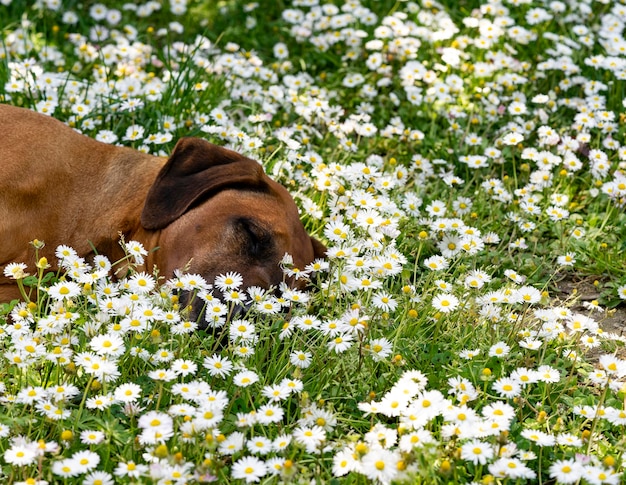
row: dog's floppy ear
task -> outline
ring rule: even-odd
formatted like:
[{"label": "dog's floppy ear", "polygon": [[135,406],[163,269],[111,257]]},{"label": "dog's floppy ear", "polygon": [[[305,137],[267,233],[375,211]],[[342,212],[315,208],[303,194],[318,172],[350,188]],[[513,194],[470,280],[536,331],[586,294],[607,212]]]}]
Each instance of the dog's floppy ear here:
[{"label": "dog's floppy ear", "polygon": [[262,191],[266,186],[263,169],[259,163],[230,150],[217,146],[198,138],[182,138],[176,145],[172,154],[159,173],[148,193],[141,216],[141,225],[150,230],[162,229],[178,218],[199,202],[226,188],[244,188]]}]

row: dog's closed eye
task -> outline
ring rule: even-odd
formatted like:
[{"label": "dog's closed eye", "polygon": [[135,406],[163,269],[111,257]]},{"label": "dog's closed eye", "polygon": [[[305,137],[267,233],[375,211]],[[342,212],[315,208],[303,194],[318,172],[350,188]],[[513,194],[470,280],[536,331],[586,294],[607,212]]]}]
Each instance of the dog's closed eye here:
[{"label": "dog's closed eye", "polygon": [[242,250],[242,254],[256,260],[263,260],[271,257],[275,251],[275,247],[273,235],[270,231],[263,227],[251,218],[241,217],[235,220],[234,224],[237,236],[242,240],[243,244],[240,246]]}]

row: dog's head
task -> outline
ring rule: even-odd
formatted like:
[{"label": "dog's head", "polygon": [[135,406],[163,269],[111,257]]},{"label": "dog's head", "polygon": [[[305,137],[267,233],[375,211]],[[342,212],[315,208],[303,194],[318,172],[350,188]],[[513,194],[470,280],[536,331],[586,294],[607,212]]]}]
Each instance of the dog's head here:
[{"label": "dog's head", "polygon": [[230,150],[216,146],[198,138],[183,138],[177,144],[171,156],[159,173],[147,196],[141,217],[141,226],[150,231],[160,231],[158,242],[160,247],[155,256],[155,262],[161,271],[170,276],[174,270],[188,267],[188,272],[200,274],[210,283],[220,274],[235,271],[243,275],[243,287],[256,286],[267,288],[278,285],[284,278],[279,264],[286,252],[292,256],[295,267],[302,269],[316,258],[323,257],[326,249],[320,242],[307,234],[300,220],[296,204],[285,188],[268,177],[259,163]]}]

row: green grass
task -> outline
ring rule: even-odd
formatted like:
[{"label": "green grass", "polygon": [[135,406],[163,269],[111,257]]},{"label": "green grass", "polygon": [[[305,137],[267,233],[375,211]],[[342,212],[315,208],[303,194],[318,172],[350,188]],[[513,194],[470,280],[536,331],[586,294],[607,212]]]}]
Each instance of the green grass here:
[{"label": "green grass", "polygon": [[[326,22],[289,21],[289,11],[298,8],[304,17],[317,9],[292,2],[192,2],[180,16],[167,4],[143,17],[123,8],[123,2],[108,2],[104,10],[118,9],[122,19],[115,25],[88,12],[97,2],[66,2],[57,10],[14,0],[0,7],[0,101],[39,110],[46,99],[54,116],[94,138],[110,129],[122,144],[166,156],[181,136],[200,136],[256,157],[297,199],[306,229],[327,243],[329,268],[312,277],[308,301],[284,303],[281,311],[269,315],[256,305],[244,317],[253,337],[225,340],[219,335],[241,325],[226,317],[221,331],[187,331],[171,319],[186,319],[170,282],[145,294],[132,290],[133,278],[148,278],[132,265],[128,279],[113,281],[110,272],[91,285],[81,283],[71,298],[54,297],[56,289],[80,278],[66,271],[49,274],[30,260],[24,300],[0,303],[0,401],[0,462],[3,483],[227,483],[246,476],[267,483],[367,483],[619,483],[624,481],[625,376],[624,337],[600,329],[626,298],[626,225],[623,69],[594,67],[593,56],[610,55],[601,39],[610,12],[623,16],[617,3],[597,4],[585,14],[585,2],[570,2],[550,18],[535,24],[529,16],[545,2],[488,10],[486,2],[361,2],[363,18],[345,16],[348,2],[325,3]],[[596,280],[597,302],[558,293],[563,282]],[[273,402],[282,419],[270,423],[249,422]],[[289,442],[261,454],[258,437]],[[235,367],[222,375],[209,362],[217,355]],[[147,144],[148,137],[168,131],[174,136],[169,144]],[[146,129],[138,140],[122,140],[131,124]],[[248,386],[238,380],[245,369],[259,379]],[[262,146],[252,150],[239,140],[258,137]],[[126,402],[122,391],[133,384],[140,391]],[[279,59],[273,48],[282,41],[290,53]],[[44,90],[35,81],[50,76],[57,82]],[[90,38],[98,25],[109,32],[102,40]],[[591,113],[601,123],[585,127],[579,123]],[[443,253],[446,262],[437,270],[427,265]],[[281,386],[282,397],[271,401],[270,386]],[[524,139],[508,146],[506,139],[515,130]],[[106,340],[120,344],[119,352],[107,354]],[[229,118],[224,124],[210,114],[218,108]],[[529,33],[529,42],[513,35],[513,28]],[[478,168],[466,163],[489,152]],[[135,111],[122,108],[129,100],[141,102]],[[76,13],[76,24],[65,22],[70,9]],[[349,344],[334,351],[338,335]],[[144,319],[145,305],[159,316]],[[197,398],[184,393],[185,386],[197,389]],[[127,326],[128,316],[141,322],[139,327]],[[161,436],[149,435],[159,421]],[[402,74],[412,65],[416,79]],[[496,30],[490,45],[479,44]],[[115,311],[98,306],[108,299]],[[379,67],[369,55],[381,53]],[[289,380],[300,388],[284,390]],[[582,25],[593,35],[587,43]],[[89,113],[75,114],[82,103]],[[556,136],[546,140],[545,126]],[[363,76],[352,86],[347,78]]]}]

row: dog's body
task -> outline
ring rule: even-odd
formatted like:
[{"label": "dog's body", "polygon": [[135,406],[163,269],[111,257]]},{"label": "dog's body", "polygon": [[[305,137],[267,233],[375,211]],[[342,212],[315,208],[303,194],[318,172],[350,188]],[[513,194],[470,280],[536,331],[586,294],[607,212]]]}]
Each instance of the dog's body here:
[{"label": "dog's body", "polygon": [[[60,243],[71,246],[83,257],[95,252],[106,255],[113,261],[123,256],[119,240],[122,233],[127,241],[136,239],[148,249],[160,248],[147,256],[145,267],[150,272],[155,264],[163,276],[171,276],[175,270],[188,266],[189,272],[201,274],[210,282],[220,273],[235,270],[244,276],[244,286],[258,285],[266,288],[280,283],[282,276],[278,263],[286,251],[293,256],[295,266],[301,268],[324,253],[323,245],[307,235],[300,221],[296,205],[286,189],[266,176],[257,162],[197,138],[184,138],[179,141],[169,159],[158,158],[130,149],[101,143],[78,133],[57,120],[28,110],[0,104],[0,268],[11,262],[33,263],[33,249],[28,243],[36,238],[46,243],[40,254],[53,263],[55,249]],[[15,282],[0,274],[0,302],[19,296]]]}]

